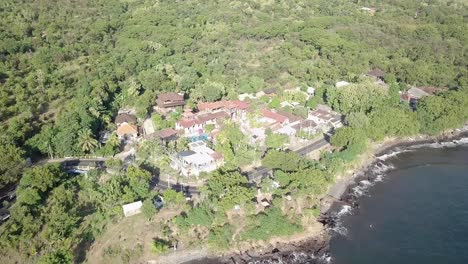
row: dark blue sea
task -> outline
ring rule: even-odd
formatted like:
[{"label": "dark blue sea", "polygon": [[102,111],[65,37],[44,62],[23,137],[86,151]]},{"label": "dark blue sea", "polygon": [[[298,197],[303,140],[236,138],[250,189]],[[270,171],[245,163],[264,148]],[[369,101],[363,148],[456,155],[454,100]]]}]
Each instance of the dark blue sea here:
[{"label": "dark blue sea", "polygon": [[340,221],[340,225],[330,243],[330,252],[333,264],[461,264],[468,264],[468,146],[443,147],[436,145],[417,148],[383,160],[380,165],[380,182],[372,183],[364,181],[354,190],[362,195],[357,199],[359,207],[348,211],[344,209]]}]

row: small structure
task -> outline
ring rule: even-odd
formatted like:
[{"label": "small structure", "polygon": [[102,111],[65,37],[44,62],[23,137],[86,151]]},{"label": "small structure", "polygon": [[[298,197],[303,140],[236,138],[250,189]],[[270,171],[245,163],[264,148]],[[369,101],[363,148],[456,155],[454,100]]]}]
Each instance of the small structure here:
[{"label": "small structure", "polygon": [[337,88],[343,87],[348,85],[351,83],[344,81],[340,81],[336,83],[335,86]]},{"label": "small structure", "polygon": [[141,213],[142,203],[141,201],[138,201],[133,203],[122,205],[124,216],[127,217]]},{"label": "small structure", "polygon": [[124,123],[132,124],[136,124],[137,123],[137,119],[136,116],[133,115],[128,113],[121,113],[117,115],[115,119],[115,124],[118,126],[122,125]]},{"label": "small structure", "polygon": [[184,96],[183,94],[173,93],[175,92],[171,92],[169,93],[163,93],[158,96],[156,102],[158,107],[162,109],[169,108],[171,108],[185,105]]},{"label": "small structure", "polygon": [[317,90],[313,87],[308,87],[307,90],[307,92],[309,96],[310,97],[315,95],[315,90]]},{"label": "small structure", "polygon": [[377,80],[384,81],[385,76],[385,72],[381,71],[383,70],[378,69],[374,69],[366,73],[366,76],[371,77]]},{"label": "small structure", "polygon": [[117,128],[117,134],[120,139],[129,140],[133,140],[137,138],[138,136],[138,127],[135,125],[134,125],[124,122]]},{"label": "small structure", "polygon": [[433,95],[437,92],[437,88],[433,87],[413,87],[408,90],[407,91],[400,94],[400,100],[408,103],[412,109],[416,109],[416,104],[420,99],[424,97]]}]

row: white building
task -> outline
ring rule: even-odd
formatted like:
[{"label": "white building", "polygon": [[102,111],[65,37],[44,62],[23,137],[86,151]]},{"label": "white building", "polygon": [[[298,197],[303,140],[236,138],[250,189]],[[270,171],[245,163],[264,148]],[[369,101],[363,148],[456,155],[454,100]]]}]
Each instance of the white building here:
[{"label": "white building", "polygon": [[208,147],[206,145],[203,141],[197,141],[189,144],[189,150],[179,152],[171,156],[171,167],[179,172],[183,175],[187,177],[194,176],[199,176],[203,172],[210,172],[215,170],[219,167],[223,165],[223,158],[221,154],[214,151]]},{"label": "white building", "polygon": [[344,81],[340,81],[336,83],[335,86],[337,88],[343,87],[348,85],[351,83]]},{"label": "white building", "polygon": [[320,125],[330,126],[334,128],[338,128],[343,126],[341,119],[342,119],[340,114],[333,111],[328,107],[323,105],[319,105],[315,110],[309,111],[308,117],[307,119],[311,120],[317,124]]},{"label": "white building", "polygon": [[138,201],[133,203],[127,204],[126,204],[122,206],[125,217],[127,217],[141,213],[142,202],[140,201]]}]

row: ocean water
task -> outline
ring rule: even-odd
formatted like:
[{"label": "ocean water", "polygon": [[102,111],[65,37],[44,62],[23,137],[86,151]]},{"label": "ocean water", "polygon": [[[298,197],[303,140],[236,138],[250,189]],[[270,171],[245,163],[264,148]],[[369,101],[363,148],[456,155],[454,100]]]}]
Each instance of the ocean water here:
[{"label": "ocean water", "polygon": [[432,145],[413,148],[409,151],[384,157],[379,165],[382,171],[378,171],[377,182],[362,181],[354,190],[360,196],[357,200],[360,207],[350,210],[349,206],[342,209],[339,225],[330,243],[331,263],[338,264],[455,264],[468,264],[468,146],[447,146]]}]

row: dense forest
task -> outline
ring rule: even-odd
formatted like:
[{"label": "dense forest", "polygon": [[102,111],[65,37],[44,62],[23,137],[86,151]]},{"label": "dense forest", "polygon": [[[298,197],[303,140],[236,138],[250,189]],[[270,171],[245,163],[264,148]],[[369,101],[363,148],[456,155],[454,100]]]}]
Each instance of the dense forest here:
[{"label": "dense forest", "polygon": [[[344,151],[323,157],[324,165],[315,164],[274,151],[268,154],[264,161],[284,183],[284,192],[297,191],[319,193],[340,165],[364,149],[368,139],[379,140],[386,136],[406,136],[418,133],[437,134],[446,129],[459,126],[468,119],[468,6],[464,0],[429,0],[425,1],[393,0],[305,0],[283,1],[240,0],[236,1],[102,0],[3,0],[0,4],[0,97],[0,147],[3,157],[0,163],[0,188],[16,182],[23,176],[19,185],[18,205],[14,210],[7,231],[2,233],[1,244],[6,252],[21,251],[21,258],[44,263],[64,263],[81,257],[75,245],[89,241],[101,231],[100,218],[112,217],[122,203],[150,197],[144,189],[148,184],[148,173],[135,167],[100,187],[97,180],[71,179],[54,166],[26,169],[26,158],[78,156],[91,153],[102,155],[115,154],[113,142],[101,146],[95,142],[100,132],[113,129],[113,120],[119,108],[128,106],[136,109],[138,118],[147,117],[157,95],[165,91],[180,91],[189,95],[189,102],[236,98],[238,94],[255,92],[274,87],[282,89],[313,84],[321,89],[317,98],[345,115],[348,126],[338,131],[332,139],[332,144]],[[412,86],[434,86],[446,92],[420,101],[416,113],[399,104],[397,92]],[[378,94],[372,85],[363,83],[362,74],[377,67],[387,73],[386,81],[390,86],[388,94]],[[234,179],[231,200],[210,201],[221,206],[231,206],[239,199],[250,199],[252,195],[236,172],[228,172],[228,176]],[[283,230],[300,230],[298,225],[284,226],[282,215],[273,210],[271,214],[250,221],[257,223],[277,223],[264,228]],[[203,205],[176,221],[182,230],[197,221],[190,217],[197,214],[207,222],[216,217]],[[231,229],[214,229],[211,237],[214,244],[231,234]],[[223,181],[223,172],[214,176],[206,191],[211,196],[217,192],[216,182]],[[337,80],[363,84],[342,89],[330,89]],[[365,12],[362,7],[376,7],[376,13]],[[263,237],[271,230],[258,230],[258,237]],[[303,175],[320,180],[306,182]],[[246,239],[252,232],[240,234]],[[89,210],[100,213],[89,216]]]}]

